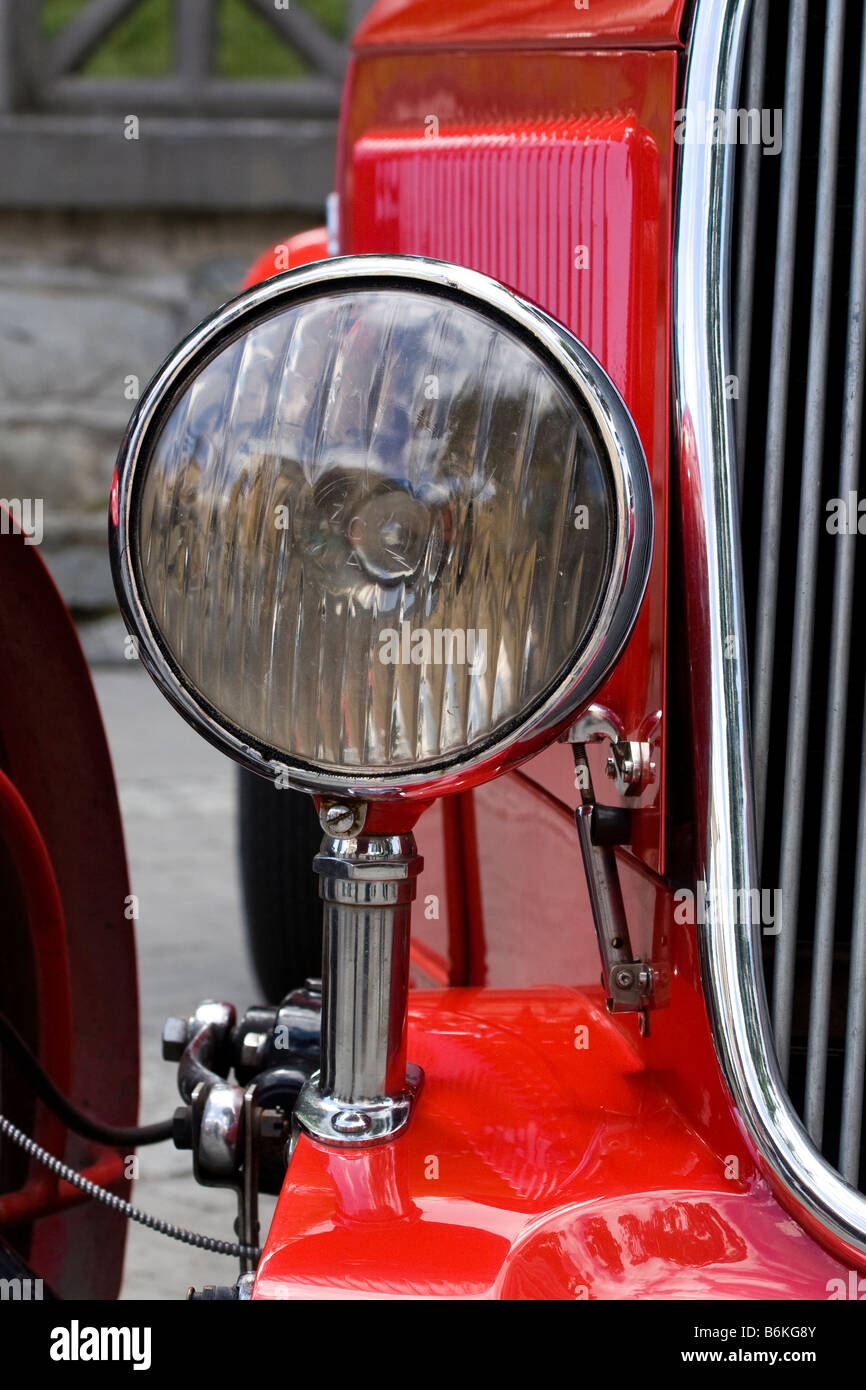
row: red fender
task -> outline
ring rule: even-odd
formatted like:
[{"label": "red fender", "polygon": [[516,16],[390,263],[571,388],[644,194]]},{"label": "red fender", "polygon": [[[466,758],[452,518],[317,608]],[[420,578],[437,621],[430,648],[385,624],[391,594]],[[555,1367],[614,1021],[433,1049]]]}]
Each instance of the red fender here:
[{"label": "red fender", "polygon": [[[131,1126],[137,1122],[139,1057],[137,987],[133,923],[125,917],[129,887],[120,817],[109,754],[89,672],[68,612],[37,552],[21,534],[1,534],[0,539],[0,651],[5,679],[0,684],[0,875],[4,905],[0,1003],[39,1054],[44,1066],[77,1106],[108,1123]],[[3,1235],[60,1296],[106,1300],[118,1294],[127,1222],[106,1208],[81,1201],[81,1194],[33,1164],[29,1177],[5,1144],[4,1157],[15,1180],[0,1201]],[[4,1109],[57,1156],[127,1197],[130,1185],[123,1179],[124,1157],[71,1135],[38,1108],[9,1067],[4,1071]]]},{"label": "red fender", "polygon": [[318,227],[309,231],[298,234],[274,245],[258,257],[249,268],[240,289],[247,289],[267,279],[302,265],[326,258],[328,254],[328,235],[326,227]]}]

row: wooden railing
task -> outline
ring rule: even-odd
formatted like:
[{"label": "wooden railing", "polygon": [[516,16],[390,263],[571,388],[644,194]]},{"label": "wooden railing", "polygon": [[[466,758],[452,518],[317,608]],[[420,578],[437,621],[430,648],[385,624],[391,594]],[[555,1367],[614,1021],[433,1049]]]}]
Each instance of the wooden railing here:
[{"label": "wooden railing", "polygon": [[[298,0],[242,0],[248,9],[269,23],[275,40],[303,60],[304,74],[283,80],[220,76],[217,63],[217,0],[172,0],[172,69],[163,76],[93,77],[81,71],[115,31],[145,0],[92,0],[50,38],[43,31],[43,0],[0,0],[0,208],[118,207],[317,210],[332,185],[336,119],[348,48],[319,24]],[[346,29],[350,34],[370,4],[369,0],[346,0]]]}]

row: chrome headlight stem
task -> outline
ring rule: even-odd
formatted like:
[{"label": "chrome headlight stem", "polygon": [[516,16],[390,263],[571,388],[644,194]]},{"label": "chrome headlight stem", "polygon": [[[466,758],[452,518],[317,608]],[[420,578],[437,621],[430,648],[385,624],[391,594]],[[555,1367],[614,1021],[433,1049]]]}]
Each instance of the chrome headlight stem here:
[{"label": "chrome headlight stem", "polygon": [[[712,911],[698,928],[700,956],[711,1027],[720,1064],[738,1112],[781,1199],[814,1229],[815,1224],[859,1256],[866,1255],[866,1199],[842,1179],[817,1151],[787,1096],[776,1057],[762,973],[760,925],[739,922],[739,907],[758,884],[748,696],[748,676],[733,409],[724,388],[730,357],[729,257],[734,151],[728,144],[687,142],[681,148],[674,271],[675,371],[683,518],[692,559],[703,564],[703,590],[689,592],[689,645],[698,658],[692,664],[692,699],[697,758],[702,761],[694,784],[706,792],[696,805],[697,874],[706,884]],[[689,54],[685,102],[687,120],[700,121],[700,111],[736,108],[750,0],[698,0]]]},{"label": "chrome headlight stem", "polygon": [[346,1146],[373,1143],[393,1137],[405,1126],[422,1079],[421,1069],[406,1064],[410,915],[418,875],[423,865],[411,833],[393,836],[371,835],[347,839],[326,837],[313,865],[319,875],[324,905],[322,1067],[301,1092],[295,1112],[297,1121],[313,1138],[328,1144]]}]

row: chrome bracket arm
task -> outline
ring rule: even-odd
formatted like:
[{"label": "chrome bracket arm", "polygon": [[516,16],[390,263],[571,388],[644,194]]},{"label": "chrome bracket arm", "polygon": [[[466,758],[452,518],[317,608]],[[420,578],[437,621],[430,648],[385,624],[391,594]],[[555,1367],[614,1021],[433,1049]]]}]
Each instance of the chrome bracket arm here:
[{"label": "chrome bracket arm", "polygon": [[653,992],[656,981],[653,965],[637,958],[631,943],[614,846],[627,838],[628,812],[596,805],[585,743],[575,741],[573,745],[577,784],[580,789],[582,802],[575,812],[575,821],[599,949],[607,1009],[609,1013],[640,1012],[641,1034],[648,1033],[648,1009],[654,1005]]},{"label": "chrome bracket arm", "polygon": [[593,825],[596,809],[593,805],[582,804],[575,812],[577,831],[585,871],[602,966],[602,977],[608,1011],[613,1013],[644,1010],[650,1007],[653,983],[653,967],[635,958],[631,945],[615,856],[612,847],[597,844],[593,838]]}]

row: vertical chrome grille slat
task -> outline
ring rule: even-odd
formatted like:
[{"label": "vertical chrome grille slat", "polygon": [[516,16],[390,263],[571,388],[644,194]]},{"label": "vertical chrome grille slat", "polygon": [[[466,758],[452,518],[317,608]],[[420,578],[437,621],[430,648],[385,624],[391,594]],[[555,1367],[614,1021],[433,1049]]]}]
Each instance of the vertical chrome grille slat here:
[{"label": "vertical chrome grille slat", "polygon": [[789,353],[794,304],[797,210],[799,194],[807,19],[807,0],[794,0],[790,12],[784,113],[784,129],[773,308],[772,344],[766,441],[762,516],[765,526],[758,587],[752,726],[756,827],[759,863],[762,858],[771,720],[782,500],[788,405]]},{"label": "vertical chrome grille slat", "polygon": [[[774,1024],[777,1050],[783,1075],[787,1080],[790,1051],[804,812],[807,793],[807,756],[819,532],[822,516],[821,493],[836,203],[840,110],[837,95],[841,87],[846,0],[829,0],[824,63],[815,247],[813,269],[806,405],[806,428],[803,452],[799,537],[794,618],[794,637],[788,718],[789,765],[785,770],[781,871],[782,930],[778,938],[774,974]],[[831,918],[816,963],[830,969],[833,937]]]},{"label": "vertical chrome grille slat", "polygon": [[[850,963],[848,1007],[846,1024],[840,1144],[840,1172],[853,1185],[858,1180],[866,1071],[866,771],[866,722],[864,718],[855,890]],[[862,36],[853,229],[847,342],[842,455],[843,498],[857,486],[862,440],[864,397],[864,316],[866,312],[866,13],[865,9]],[[847,584],[853,589],[854,548],[860,537],[850,536],[845,547]]]},{"label": "vertical chrome grille slat", "polygon": [[[743,162],[738,236],[741,253],[737,270],[735,344],[735,369],[738,385],[736,420],[739,490],[742,498],[745,466],[745,448],[751,351],[752,322],[761,165],[763,157],[762,147],[757,143],[747,146]],[[763,102],[769,11],[769,0],[753,0],[747,73],[745,85],[746,104],[749,109],[761,110]]]},{"label": "vertical chrome grille slat", "polygon": [[[845,1042],[846,1047],[842,1091],[842,1114],[840,1140],[840,1171],[853,1186],[857,1183],[859,1174],[864,1092],[866,1077],[866,777],[861,782],[858,842],[858,859],[855,893],[855,915],[852,933],[849,995]],[[866,761],[866,724],[865,722],[861,758]]]}]

